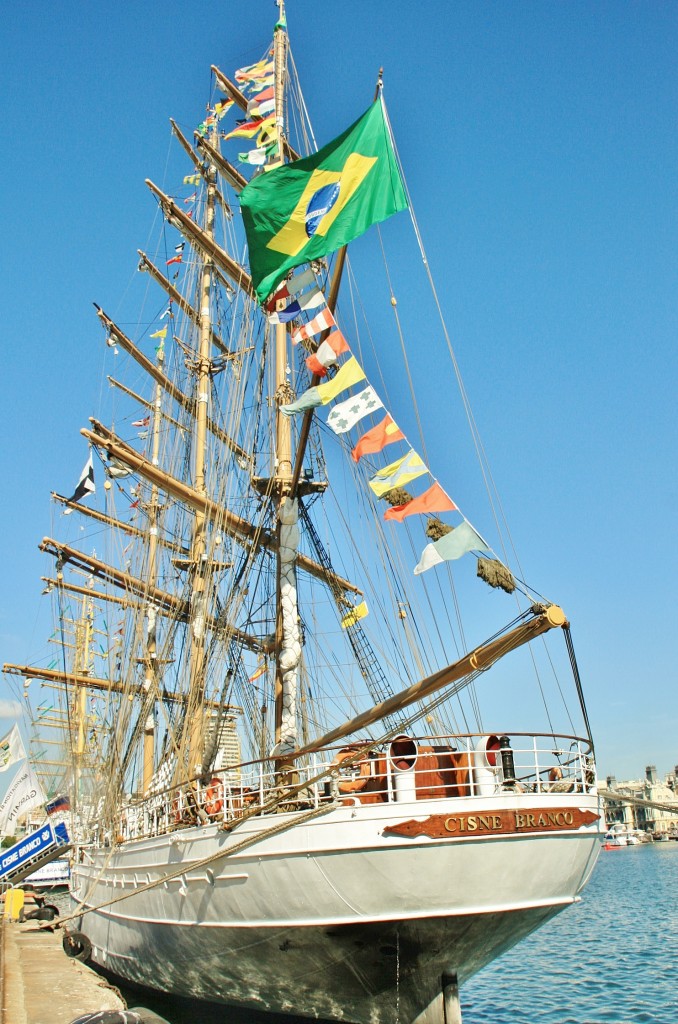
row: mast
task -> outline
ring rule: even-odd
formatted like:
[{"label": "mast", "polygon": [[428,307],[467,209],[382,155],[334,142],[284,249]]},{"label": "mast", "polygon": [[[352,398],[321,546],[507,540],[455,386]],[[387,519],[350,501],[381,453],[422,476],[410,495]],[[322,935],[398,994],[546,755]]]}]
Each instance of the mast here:
[{"label": "mast", "polygon": [[[296,567],[299,538],[297,499],[290,494],[293,475],[291,421],[281,413],[280,406],[292,400],[291,388],[287,378],[288,358],[286,326],[278,324],[275,330],[276,458],[274,469],[275,491],[278,503],[276,582],[276,622],[275,645],[276,654],[275,699],[275,743],[273,751],[283,768],[285,755],[297,746],[296,710],[298,685],[298,669],[301,658],[301,645],[298,619]],[[278,152],[274,158],[278,161],[283,151],[284,131],[284,83],[287,51],[284,0],[277,0],[280,15],[274,33],[274,87]]]},{"label": "mast", "polygon": [[[147,696],[158,694],[159,676],[159,668],[157,656],[157,625],[158,611],[150,595],[147,600],[146,616],[147,620],[146,651],[143,688]],[[149,545],[148,550],[148,564],[146,576],[149,587],[155,588],[158,580],[158,557],[160,516],[159,489],[157,484],[152,484],[149,503],[147,508]],[[147,794],[151,784],[154,768],[156,707],[154,698],[148,710],[144,724],[144,731],[142,761],[142,794]],[[158,465],[159,459],[162,394],[162,386],[156,382],[154,408],[152,422],[152,460],[154,465]],[[157,353],[157,363],[159,369],[164,359],[164,345],[159,345]]]},{"label": "mast", "polygon": [[[73,748],[74,762],[74,802],[76,811],[79,810],[81,795],[81,782],[86,749],[87,707],[87,690],[83,687],[73,696],[74,740]],[[75,627],[75,651],[74,672],[86,677],[90,675],[91,663],[90,651],[93,622],[93,606],[92,597],[83,595],[81,616]]]},{"label": "mast", "polygon": [[[196,774],[202,770],[203,744],[204,736],[203,703],[205,684],[205,627],[207,594],[206,531],[207,518],[203,510],[196,509],[191,552],[191,643],[189,692],[192,697],[192,709],[189,744],[189,775]],[[210,376],[211,308],[212,260],[205,254],[201,270],[199,315],[200,326],[196,389],[197,395],[195,438],[194,489],[202,496],[206,496],[205,467]],[[206,171],[207,189],[205,224],[204,230],[209,239],[213,239],[216,202],[216,168],[211,163]],[[212,135],[215,142],[217,133],[213,126]]]}]

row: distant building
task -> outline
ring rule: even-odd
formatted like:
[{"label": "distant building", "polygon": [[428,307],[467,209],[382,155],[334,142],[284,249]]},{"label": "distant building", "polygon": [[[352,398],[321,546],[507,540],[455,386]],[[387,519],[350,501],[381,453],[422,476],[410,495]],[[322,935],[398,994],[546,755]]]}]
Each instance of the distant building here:
[{"label": "distant building", "polygon": [[[656,765],[648,765],[646,769],[644,779],[618,782],[614,776],[607,776],[607,789],[619,795],[619,801],[610,797],[605,799],[605,813],[607,825],[622,823],[630,827],[652,832],[656,835],[661,833],[678,832],[678,765],[665,778],[663,782],[658,781]],[[623,796],[636,800],[647,801],[655,804],[670,805],[670,810],[624,801]]]},{"label": "distant building", "polygon": [[[214,750],[213,770],[228,777],[233,783],[240,780],[241,745],[236,728],[236,717],[230,714],[220,719],[215,715],[208,721],[206,741],[207,750]],[[229,772],[224,770],[230,768]]]}]

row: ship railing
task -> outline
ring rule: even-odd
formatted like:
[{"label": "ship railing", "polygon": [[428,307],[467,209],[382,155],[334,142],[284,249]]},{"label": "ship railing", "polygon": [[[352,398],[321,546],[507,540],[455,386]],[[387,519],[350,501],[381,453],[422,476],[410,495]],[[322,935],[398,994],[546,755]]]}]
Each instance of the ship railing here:
[{"label": "ship railing", "polygon": [[197,780],[127,805],[116,825],[118,841],[157,835],[191,826],[214,823],[233,824],[247,815],[269,813],[273,804],[278,812],[317,808],[325,804],[353,805],[416,802],[427,800],[499,799],[510,793],[516,799],[541,794],[589,793],[597,791],[595,765],[590,742],[579,737],[550,734],[490,733],[460,735],[400,736],[386,743],[359,742],[314,753],[282,774],[270,760],[247,762],[214,774],[206,784]]}]

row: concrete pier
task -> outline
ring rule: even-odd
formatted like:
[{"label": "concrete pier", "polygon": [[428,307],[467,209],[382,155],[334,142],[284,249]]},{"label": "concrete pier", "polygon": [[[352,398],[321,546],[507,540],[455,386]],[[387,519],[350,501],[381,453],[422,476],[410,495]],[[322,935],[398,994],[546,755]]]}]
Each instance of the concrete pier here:
[{"label": "concrete pier", "polygon": [[40,927],[41,922],[31,921],[20,923],[0,919],[0,1024],[69,1024],[80,1016],[97,1011],[125,1009],[125,1004],[117,992],[105,980],[84,964],[67,956],[62,947],[62,930],[49,931]]}]

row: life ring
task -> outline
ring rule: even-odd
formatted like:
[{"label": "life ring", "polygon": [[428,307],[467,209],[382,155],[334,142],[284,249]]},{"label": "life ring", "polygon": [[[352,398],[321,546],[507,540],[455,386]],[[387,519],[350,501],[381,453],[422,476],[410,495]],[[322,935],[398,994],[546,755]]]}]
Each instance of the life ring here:
[{"label": "life ring", "polygon": [[[367,757],[349,766],[351,770],[358,769],[358,777],[349,779],[339,779],[338,784],[338,789],[340,793],[352,793],[361,791],[367,783],[367,781],[371,776],[371,767],[369,758]],[[349,748],[344,748],[335,755],[332,763],[333,767],[338,767],[346,760],[355,756],[357,750]]]},{"label": "life ring", "polygon": [[210,780],[205,792],[204,808],[209,817],[214,818],[222,811],[224,805],[223,798],[223,788],[222,779],[215,777]]}]

